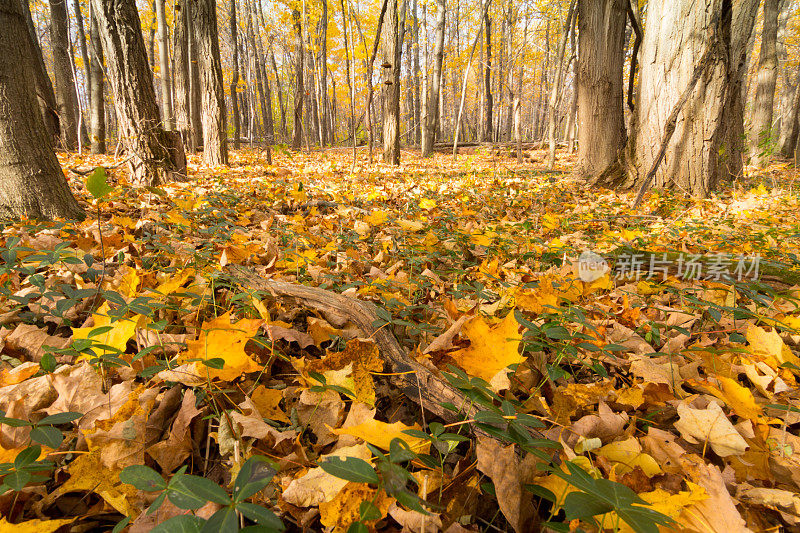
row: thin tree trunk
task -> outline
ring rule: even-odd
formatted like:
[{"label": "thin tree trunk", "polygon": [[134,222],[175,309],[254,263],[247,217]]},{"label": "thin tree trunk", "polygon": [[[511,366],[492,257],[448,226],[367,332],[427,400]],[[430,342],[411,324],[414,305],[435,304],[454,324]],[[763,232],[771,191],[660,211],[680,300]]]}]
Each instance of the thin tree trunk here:
[{"label": "thin tree trunk", "polygon": [[187,13],[188,47],[189,82],[189,100],[190,106],[191,128],[194,135],[194,144],[195,151],[204,145],[202,121],[202,85],[200,77],[200,62],[199,53],[200,49],[197,34],[195,20],[195,12],[197,8],[195,0],[187,0],[186,6],[189,8]]},{"label": "thin tree trunk", "polygon": [[492,68],[492,23],[488,10],[483,20],[486,33],[485,48],[486,46],[486,63],[484,71],[484,80],[483,78],[485,99],[484,103],[483,116],[484,129],[482,136],[485,141],[492,141],[493,129],[493,106],[494,106],[491,86]]},{"label": "thin tree trunk", "polygon": [[0,98],[0,218],[83,218],[83,212],[72,195],[55,154],[36,99],[35,61],[25,14],[18,0],[0,0]]},{"label": "thin tree trunk", "polygon": [[114,92],[119,136],[129,153],[129,161],[134,183],[145,185],[157,185],[173,177],[185,177],[186,161],[179,135],[166,133],[162,127],[155,95],[152,72],[147,63],[147,57],[135,0],[92,0],[108,67],[109,78]]},{"label": "thin tree trunk", "polygon": [[94,7],[90,3],[90,46],[91,56],[89,73],[90,83],[90,112],[91,132],[90,141],[92,154],[104,154],[106,150],[106,128],[105,105],[105,88],[103,64],[103,52],[97,23],[94,13]]},{"label": "thin tree trunk", "polygon": [[795,146],[790,144],[793,140],[796,144],[796,130],[794,122],[794,110],[793,106],[796,89],[795,70],[788,68],[787,30],[788,22],[793,10],[793,3],[788,0],[781,0],[777,44],[777,51],[782,81],[779,104],[779,119],[776,134],[778,141],[778,150],[785,157],[790,157]]},{"label": "thin tree trunk", "polygon": [[327,0],[321,0],[322,8],[322,13],[320,21],[319,44],[319,57],[318,64],[320,72],[319,77],[318,99],[321,105],[320,128],[322,132],[322,144],[329,143],[331,138],[330,132],[329,117],[330,112],[327,87],[328,76],[327,63],[327,44],[328,22],[328,7]]},{"label": "thin tree trunk", "polygon": [[156,4],[157,0],[153,0],[151,6],[151,11],[153,18],[149,28],[149,37],[148,41],[149,45],[149,54],[148,58],[150,67],[153,72],[156,66],[155,61],[155,41],[157,26],[157,21],[156,12],[157,8]]},{"label": "thin tree trunk", "polygon": [[[251,52],[253,56],[252,61],[254,65],[255,76],[262,121],[266,124],[268,112],[266,93],[264,86],[265,76],[263,70],[261,58],[263,57],[260,34],[254,30],[253,18],[256,18],[256,25],[259,21],[255,16],[254,7],[251,2],[249,5],[247,25],[248,39],[251,43]],[[257,120],[258,128],[262,132],[261,122]]]},{"label": "thin tree trunk", "polygon": [[227,120],[218,37],[216,6],[216,0],[195,0],[194,25],[198,42],[198,50],[202,95],[202,122],[204,143],[203,161],[207,166],[228,165]]},{"label": "thin tree trunk", "polygon": [[345,0],[340,0],[342,15],[342,31],[344,39],[346,67],[346,78],[348,87],[350,114],[350,134],[352,138],[352,171],[355,171],[356,159],[357,155],[356,150],[356,130],[354,104],[355,98],[355,92],[353,82],[351,78],[351,72],[350,49],[349,42],[352,35],[352,30],[349,13],[345,6]]},{"label": "thin tree trunk", "polygon": [[525,59],[525,48],[527,40],[528,26],[530,18],[526,13],[526,20],[523,35],[522,44],[519,51],[520,55],[517,78],[516,97],[514,105],[514,133],[516,141],[517,163],[523,164],[521,125],[521,102],[523,82],[523,78]]},{"label": "thin tree trunk", "polygon": [[295,7],[292,12],[293,21],[295,29],[296,38],[295,53],[295,80],[294,103],[294,113],[292,139],[292,149],[296,151],[301,150],[303,129],[303,103],[305,91],[304,88],[304,46],[302,24],[300,13]]},{"label": "thin tree trunk", "polygon": [[88,106],[91,106],[91,81],[89,73],[90,71],[90,61],[87,47],[84,21],[79,0],[73,0],[73,10],[75,17],[77,29],[77,39],[83,63],[83,71],[88,91]]},{"label": "thin tree trunk", "polygon": [[753,105],[753,117],[750,155],[754,163],[758,166],[764,166],[769,159],[772,151],[772,123],[775,89],[778,71],[778,63],[776,46],[778,26],[778,8],[779,0],[764,0],[764,20],[758,70],[757,75],[755,99]]},{"label": "thin tree trunk", "polygon": [[[367,87],[368,91],[366,108],[368,128],[368,138],[369,152],[368,161],[371,166],[373,159],[374,125],[372,106],[373,96],[372,75],[374,63],[381,39],[382,29],[389,0],[383,0],[382,6],[377,25],[375,40],[373,44],[373,49],[368,62],[366,71]],[[360,31],[366,52],[366,42],[359,26]],[[357,17],[356,21],[358,25]]]},{"label": "thin tree trunk", "polygon": [[437,0],[437,14],[435,32],[436,38],[436,42],[434,50],[434,62],[431,87],[428,96],[427,113],[424,131],[422,149],[422,156],[427,157],[431,156],[436,138],[436,133],[439,126],[439,105],[444,47],[445,21],[445,0]]},{"label": "thin tree trunk", "polygon": [[166,19],[165,4],[165,0],[156,0],[156,9],[158,29],[158,37],[160,72],[160,82],[162,102],[161,110],[165,130],[170,131],[174,130],[172,95],[169,53],[169,33]]},{"label": "thin tree trunk", "polygon": [[[481,25],[478,33],[472,44],[468,61],[464,71],[461,92],[460,102],[458,110],[458,114],[455,121],[455,127],[453,145],[453,158],[457,159],[459,137],[460,133],[462,116],[464,107],[468,77],[470,71],[475,50],[482,37],[482,33],[485,28]],[[480,19],[485,19],[491,0],[482,0],[482,7],[481,11],[483,15]]]},{"label": "thin tree trunk", "polygon": [[[241,135],[238,91],[239,79],[240,75],[239,68],[239,58],[238,35],[236,4],[236,0],[230,0],[230,25],[231,39],[233,51],[233,69],[230,87],[231,99],[232,103],[234,135],[233,142],[234,149],[238,150],[240,147],[240,139]],[[248,19],[251,17],[248,12]]]},{"label": "thin tree trunk", "polygon": [[413,119],[414,123],[413,128],[413,138],[416,145],[421,144],[421,112],[420,89],[420,69],[419,46],[418,0],[413,0],[413,53],[412,57],[413,61],[412,71],[413,81],[413,106],[414,112]]}]

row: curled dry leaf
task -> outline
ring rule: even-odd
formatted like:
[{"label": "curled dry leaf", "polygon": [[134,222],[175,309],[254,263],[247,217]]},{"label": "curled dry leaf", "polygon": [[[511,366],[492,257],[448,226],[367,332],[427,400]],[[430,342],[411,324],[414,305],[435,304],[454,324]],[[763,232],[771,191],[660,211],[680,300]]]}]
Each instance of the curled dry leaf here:
[{"label": "curled dry leaf", "polygon": [[685,402],[681,402],[677,409],[680,419],[675,423],[675,427],[685,439],[691,442],[707,444],[721,457],[744,454],[747,448],[747,443],[736,430],[718,404],[711,402],[706,409],[695,409],[688,406]]}]

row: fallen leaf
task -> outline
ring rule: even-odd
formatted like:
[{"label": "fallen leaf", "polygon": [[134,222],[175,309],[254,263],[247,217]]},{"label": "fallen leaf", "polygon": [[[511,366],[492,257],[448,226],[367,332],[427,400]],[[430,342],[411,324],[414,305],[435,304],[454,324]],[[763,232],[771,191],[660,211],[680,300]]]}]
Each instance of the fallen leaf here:
[{"label": "fallen leaf", "polygon": [[688,406],[684,401],[677,406],[677,411],[680,418],[674,425],[684,438],[691,442],[707,444],[721,457],[744,454],[747,448],[747,444],[728,419],[718,404],[711,402],[706,409],[695,409]]}]

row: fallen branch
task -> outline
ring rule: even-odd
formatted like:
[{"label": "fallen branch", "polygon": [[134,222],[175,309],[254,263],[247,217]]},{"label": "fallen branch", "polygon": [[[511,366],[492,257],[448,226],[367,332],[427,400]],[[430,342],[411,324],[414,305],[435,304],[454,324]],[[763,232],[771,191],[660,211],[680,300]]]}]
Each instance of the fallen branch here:
[{"label": "fallen branch", "polygon": [[[244,286],[271,293],[277,298],[288,299],[322,313],[339,315],[347,318],[363,332],[364,336],[373,339],[377,345],[381,356],[390,369],[389,381],[411,400],[419,404],[422,409],[450,422],[461,421],[456,413],[442,406],[447,402],[460,409],[460,414],[470,419],[479,411],[470,399],[440,376],[414,359],[403,349],[394,336],[386,327],[374,327],[375,323],[380,320],[377,305],[319,288],[272,280],[265,280],[251,270],[238,266],[229,265],[226,270]],[[473,433],[490,436],[471,423]],[[531,430],[537,438],[544,438],[541,433]]]}]

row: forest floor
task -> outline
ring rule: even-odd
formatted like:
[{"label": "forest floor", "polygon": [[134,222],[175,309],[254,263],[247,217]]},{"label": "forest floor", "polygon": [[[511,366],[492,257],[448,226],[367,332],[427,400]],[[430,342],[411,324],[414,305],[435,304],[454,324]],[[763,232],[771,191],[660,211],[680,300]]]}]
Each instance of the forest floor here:
[{"label": "forest floor", "polygon": [[[687,531],[720,532],[800,529],[800,256],[800,176],[786,164],[776,164],[700,202],[665,193],[647,195],[641,208],[631,211],[632,195],[586,188],[569,173],[575,159],[562,155],[556,172],[545,172],[541,152],[526,164],[484,151],[426,159],[405,150],[400,169],[378,164],[352,172],[349,150],[304,154],[275,153],[272,167],[261,150],[231,151],[231,167],[205,168],[191,155],[189,181],[142,189],[127,186],[125,167],[108,171],[110,190],[98,201],[101,180],[64,170],[88,217],[83,223],[3,222],[0,246],[0,416],[0,531],[82,531],[127,526],[131,530],[231,530],[249,524],[292,531],[532,531],[539,522],[554,530]],[[330,293],[376,304],[370,325],[347,309],[331,310]],[[110,157],[60,155],[63,168],[90,169],[120,162]],[[411,377],[390,353],[391,345],[428,377]],[[434,406],[427,395],[435,384],[455,393]],[[292,292],[296,284],[321,289],[304,296]]]}]

